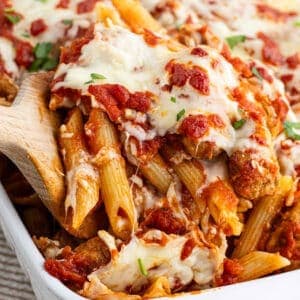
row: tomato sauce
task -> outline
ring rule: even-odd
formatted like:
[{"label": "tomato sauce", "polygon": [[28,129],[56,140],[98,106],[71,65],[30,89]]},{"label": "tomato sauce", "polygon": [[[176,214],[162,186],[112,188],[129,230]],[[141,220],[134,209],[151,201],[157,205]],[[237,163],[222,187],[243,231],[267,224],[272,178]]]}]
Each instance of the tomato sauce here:
[{"label": "tomato sauce", "polygon": [[207,117],[203,115],[192,115],[194,116],[189,116],[184,119],[179,129],[180,133],[191,138],[196,139],[200,138],[204,136],[208,133],[209,129],[209,125]]},{"label": "tomato sauce", "polygon": [[197,48],[193,48],[191,52],[192,55],[195,55],[201,57],[207,56],[208,54],[205,50],[199,47],[195,47]]},{"label": "tomato sauce", "polygon": [[185,85],[189,80],[189,84],[197,90],[200,94],[209,95],[209,80],[207,72],[198,66],[194,66],[190,68],[184,64],[176,63],[172,60],[166,65],[165,69],[169,72],[170,76],[169,80],[170,82],[170,87],[174,86],[181,87]]},{"label": "tomato sauce", "polygon": [[225,258],[223,264],[223,273],[221,276],[221,277],[216,280],[216,284],[219,286],[222,286],[232,284],[238,282],[238,278],[239,274],[243,271],[243,268],[239,263],[237,259],[231,259]]},{"label": "tomato sauce", "polygon": [[297,13],[295,12],[284,12],[277,9],[266,4],[257,4],[256,7],[259,14],[263,15],[263,16],[272,20],[276,22],[285,22],[289,18],[297,15]]},{"label": "tomato sauce", "polygon": [[85,0],[77,4],[77,13],[81,14],[91,12],[94,8],[96,4],[99,0]]},{"label": "tomato sauce", "polygon": [[47,30],[48,26],[45,23],[43,19],[38,19],[34,21],[31,24],[30,31],[33,36],[36,36],[42,33]]},{"label": "tomato sauce", "polygon": [[161,208],[151,209],[149,214],[146,217],[142,224],[145,227],[158,229],[168,234],[184,234],[186,231],[185,225],[183,221],[175,216],[171,208],[167,207],[163,207]]},{"label": "tomato sauce", "polygon": [[185,260],[186,258],[190,256],[193,250],[196,245],[195,241],[193,240],[195,239],[190,239],[186,241],[182,249],[181,254],[181,260]]},{"label": "tomato sauce", "polygon": [[88,91],[93,95],[94,95],[96,100],[104,106],[109,116],[112,121],[116,121],[123,113],[125,108],[134,109],[141,112],[147,112],[150,107],[151,103],[150,93],[146,92],[137,92],[130,94],[128,90],[124,87],[120,85],[116,84],[105,84],[101,85],[93,85],[89,86]]},{"label": "tomato sauce", "polygon": [[62,8],[67,9],[69,7],[70,1],[71,0],[59,0],[61,1],[57,4],[56,8]]},{"label": "tomato sauce", "polygon": [[258,38],[262,40],[264,44],[262,50],[262,56],[265,62],[269,63],[273,65],[281,65],[284,61],[283,55],[282,55],[278,46],[275,41],[274,41],[262,32],[259,32],[257,35]]},{"label": "tomato sauce", "polygon": [[68,64],[69,63],[74,63],[77,61],[81,54],[82,47],[91,41],[94,37],[94,26],[92,26],[85,32],[84,36],[81,37],[74,40],[69,47],[62,48],[61,52],[60,61],[62,63]]}]

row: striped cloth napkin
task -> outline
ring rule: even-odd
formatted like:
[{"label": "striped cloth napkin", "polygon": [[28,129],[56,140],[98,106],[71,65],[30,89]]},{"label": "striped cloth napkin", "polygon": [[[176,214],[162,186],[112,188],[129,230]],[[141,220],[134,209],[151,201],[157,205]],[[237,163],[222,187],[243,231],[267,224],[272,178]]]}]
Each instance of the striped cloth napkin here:
[{"label": "striped cloth napkin", "polygon": [[0,230],[0,300],[36,300],[29,281],[22,270],[15,255],[11,249],[6,242],[5,237],[1,229]]}]

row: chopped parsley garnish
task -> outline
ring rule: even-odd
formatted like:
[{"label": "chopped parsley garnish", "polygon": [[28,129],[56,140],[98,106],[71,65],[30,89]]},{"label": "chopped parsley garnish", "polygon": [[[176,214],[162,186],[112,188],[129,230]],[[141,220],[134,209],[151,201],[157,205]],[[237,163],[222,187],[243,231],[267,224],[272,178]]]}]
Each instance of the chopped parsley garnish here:
[{"label": "chopped parsley garnish", "polygon": [[284,122],[284,128],[286,136],[294,140],[300,140],[300,134],[298,134],[293,130],[298,129],[300,129],[300,122],[293,122],[288,121]]},{"label": "chopped parsley garnish", "polygon": [[44,3],[48,2],[48,0],[36,0],[36,1]]},{"label": "chopped parsley garnish", "polygon": [[177,112],[176,120],[178,121],[183,117],[185,113],[185,109],[182,109],[178,114]]},{"label": "chopped parsley garnish", "polygon": [[62,21],[64,25],[72,25],[73,24],[73,20],[71,19],[66,19]]},{"label": "chopped parsley garnish", "polygon": [[34,53],[36,58],[44,58],[48,56],[51,51],[53,47],[53,44],[48,42],[43,42],[45,43],[39,43],[35,46],[34,51]]},{"label": "chopped parsley garnish", "polygon": [[254,75],[261,81],[263,81],[263,78],[259,72],[256,67],[252,67],[251,72],[252,70],[253,75]]},{"label": "chopped parsley garnish", "polygon": [[27,32],[24,32],[22,35],[22,37],[29,38],[30,36],[31,35]]},{"label": "chopped parsley garnish", "polygon": [[58,59],[54,55],[50,55],[53,48],[53,44],[48,42],[43,42],[45,43],[38,43],[35,47],[33,52],[34,52],[35,59],[34,61],[29,68],[29,72],[34,72],[40,70],[50,70],[54,69],[57,65],[58,63]]},{"label": "chopped parsley garnish", "polygon": [[236,36],[231,36],[226,38],[226,40],[228,44],[231,49],[234,49],[235,46],[240,43],[244,42],[246,40],[246,36],[244,35],[234,35]]},{"label": "chopped parsley garnish", "polygon": [[95,73],[91,73],[90,76],[91,78],[92,79],[84,83],[86,84],[90,84],[95,82],[95,80],[101,80],[106,79],[106,77],[100,74]]},{"label": "chopped parsley garnish", "polygon": [[293,26],[300,27],[300,20],[296,21],[293,23],[295,25]]},{"label": "chopped parsley garnish", "polygon": [[176,103],[176,97],[173,97],[173,95],[170,99],[171,102]]},{"label": "chopped parsley garnish", "polygon": [[147,276],[148,274],[147,270],[141,258],[138,258],[138,264],[140,271],[143,276]]},{"label": "chopped parsley garnish", "polygon": [[93,80],[97,80],[102,79],[100,80],[105,79],[106,79],[106,77],[100,74],[95,73],[91,73],[91,77]]},{"label": "chopped parsley garnish", "polygon": [[16,15],[9,13],[4,13],[4,16],[13,24],[17,24],[21,19],[22,18],[18,15]]},{"label": "chopped parsley garnish", "polygon": [[231,125],[236,129],[236,130],[242,128],[243,126],[246,122],[246,121],[245,119],[241,119],[236,121]]}]

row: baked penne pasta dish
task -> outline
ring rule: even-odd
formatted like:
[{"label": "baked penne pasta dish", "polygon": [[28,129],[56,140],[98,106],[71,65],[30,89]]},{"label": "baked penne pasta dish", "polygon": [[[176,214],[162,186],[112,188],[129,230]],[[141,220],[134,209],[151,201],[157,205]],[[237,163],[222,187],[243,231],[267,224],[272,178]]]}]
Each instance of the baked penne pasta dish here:
[{"label": "baked penne pasta dish", "polygon": [[[41,0],[2,0],[0,4],[0,100],[2,105],[12,105],[24,76],[30,72],[53,72],[48,108],[62,118],[56,138],[64,173],[65,195],[61,203],[48,203],[46,208],[26,180],[5,157],[0,156],[0,177],[10,197],[16,206],[37,246],[45,257],[45,269],[74,291],[89,299],[144,299],[168,296],[236,283],[298,268],[300,263],[300,106],[300,0],[272,1],[236,0]],[[64,215],[60,219],[54,212],[59,205]]]}]

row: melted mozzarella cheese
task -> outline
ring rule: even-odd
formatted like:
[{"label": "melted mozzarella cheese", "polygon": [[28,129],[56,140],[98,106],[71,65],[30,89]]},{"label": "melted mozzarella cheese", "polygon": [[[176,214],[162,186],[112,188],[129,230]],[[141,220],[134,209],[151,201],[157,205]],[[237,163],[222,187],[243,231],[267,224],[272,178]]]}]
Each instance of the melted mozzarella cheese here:
[{"label": "melted mozzarella cheese", "polygon": [[[14,35],[19,38],[29,40],[32,44],[36,44],[38,42],[56,42],[63,38],[68,28],[63,21],[66,20],[72,20],[72,26],[68,31],[70,34],[69,38],[75,37],[79,27],[88,28],[92,22],[96,21],[96,13],[92,11],[92,12],[84,14],[77,14],[76,8],[78,3],[82,2],[82,0],[71,0],[68,9],[56,8],[56,7],[60,0],[35,1],[37,0],[24,0],[20,1],[16,0],[12,0],[12,5],[16,11],[22,15],[23,17],[18,23],[14,25]],[[30,34],[30,28],[33,21],[38,19],[43,19],[45,23],[48,27],[46,31],[35,37],[31,36],[28,38],[24,38],[24,34]]]},{"label": "melted mozzarella cheese", "polygon": [[228,171],[225,159],[221,158],[211,161],[201,161],[202,166],[204,167],[206,178],[205,186],[206,186],[215,181],[220,180],[227,180],[228,178]]},{"label": "melted mozzarella cheese", "polygon": [[[133,292],[138,291],[146,284],[161,276],[165,276],[168,280],[171,288],[174,288],[178,283],[182,286],[188,285],[193,279],[199,285],[210,284],[216,274],[219,267],[224,257],[224,253],[217,248],[211,248],[195,246],[189,256],[183,260],[181,258],[181,253],[184,245],[187,240],[186,236],[166,235],[158,230],[151,230],[146,233],[145,239],[161,239],[163,235],[167,240],[166,244],[163,246],[156,243],[148,243],[134,236],[128,245],[123,245],[119,253],[113,256],[111,262],[107,265],[99,269],[90,275],[88,279],[92,281],[93,277],[97,277],[104,284],[113,291],[125,291],[129,286]],[[114,243],[114,238],[104,231],[99,231],[98,235],[108,246],[111,251],[116,251],[116,247]],[[148,274],[147,277],[142,274],[138,262],[140,258]]]},{"label": "melted mozzarella cheese", "polygon": [[[88,161],[89,158],[85,152],[79,153],[80,157],[80,163],[71,169],[67,171],[66,180],[67,185],[68,189],[65,201],[65,210],[67,214],[69,208],[76,210],[77,197],[78,197],[77,193],[79,185],[86,190],[86,194],[90,194],[89,187],[89,180],[96,181],[99,176],[98,172],[95,169]],[[63,131],[65,127],[63,124],[60,131]],[[66,139],[67,132],[62,132]]]},{"label": "melted mozzarella cheese", "polygon": [[11,41],[7,40],[6,38],[0,37],[0,58],[3,60],[6,71],[10,73],[15,77],[18,75],[18,69],[16,64],[14,60],[15,58],[15,51]]},{"label": "melted mozzarella cheese", "polygon": [[290,5],[288,1],[282,1],[281,5],[276,1],[238,0],[240,1],[224,0],[211,1],[209,0],[200,1],[196,0],[177,0],[171,12],[166,0],[156,1],[156,6],[150,5],[151,0],[142,0],[145,7],[151,12],[155,12],[156,7],[166,8],[162,10],[157,19],[168,29],[173,29],[177,26],[186,22],[188,16],[192,19],[193,23],[198,24],[205,22],[209,25],[215,35],[222,39],[229,36],[242,34],[247,36],[250,40],[235,47],[234,52],[237,55],[244,51],[237,50],[240,48],[249,49],[252,57],[254,50],[256,59],[260,57],[262,42],[256,38],[257,32],[261,31],[265,33],[276,41],[284,55],[291,55],[300,50],[300,28],[295,26],[294,23],[299,17],[292,17],[285,22],[278,22],[260,15],[257,11],[256,4],[261,4],[264,2],[268,4],[272,7],[276,7],[285,11],[295,11],[300,13],[300,4],[296,5],[294,0]]},{"label": "melted mozzarella cheese", "polygon": [[276,139],[275,143],[275,147],[277,152],[278,160],[280,165],[281,171],[284,175],[287,175],[296,177],[297,175],[296,168],[300,166],[300,142],[298,141],[293,141],[287,138],[286,137],[284,133],[283,133]]},{"label": "melted mozzarella cheese", "polygon": [[[82,53],[77,63],[59,65],[55,78],[65,74],[64,80],[55,84],[54,90],[63,87],[67,87],[81,90],[83,94],[88,94],[88,86],[85,82],[89,81],[92,73],[102,74],[106,79],[99,80],[94,84],[115,83],[125,86],[130,92],[141,91],[150,91],[155,97],[151,109],[146,113],[154,130],[146,132],[141,128],[129,122],[123,122],[122,127],[129,134],[141,140],[153,139],[156,135],[163,136],[168,132],[176,133],[180,123],[176,118],[180,111],[185,111],[185,116],[199,114],[217,114],[226,125],[224,129],[220,130],[211,129],[208,135],[204,137],[202,141],[213,141],[221,148],[229,152],[234,145],[235,131],[231,125],[231,118],[239,119],[240,114],[237,103],[230,98],[230,91],[238,85],[238,78],[232,66],[214,50],[204,46],[203,48],[209,55],[202,57],[191,55],[189,49],[173,53],[164,46],[149,47],[145,42],[142,36],[134,34],[126,29],[115,26],[104,28],[100,24],[95,27],[95,38],[82,48]],[[172,59],[174,63],[197,66],[207,71],[209,79],[209,95],[202,95],[188,83],[181,88],[174,86],[171,92],[162,89],[169,81],[169,74],[164,68]],[[171,97],[176,98],[176,102],[170,101]],[[130,51],[127,50],[130,43]]]}]

